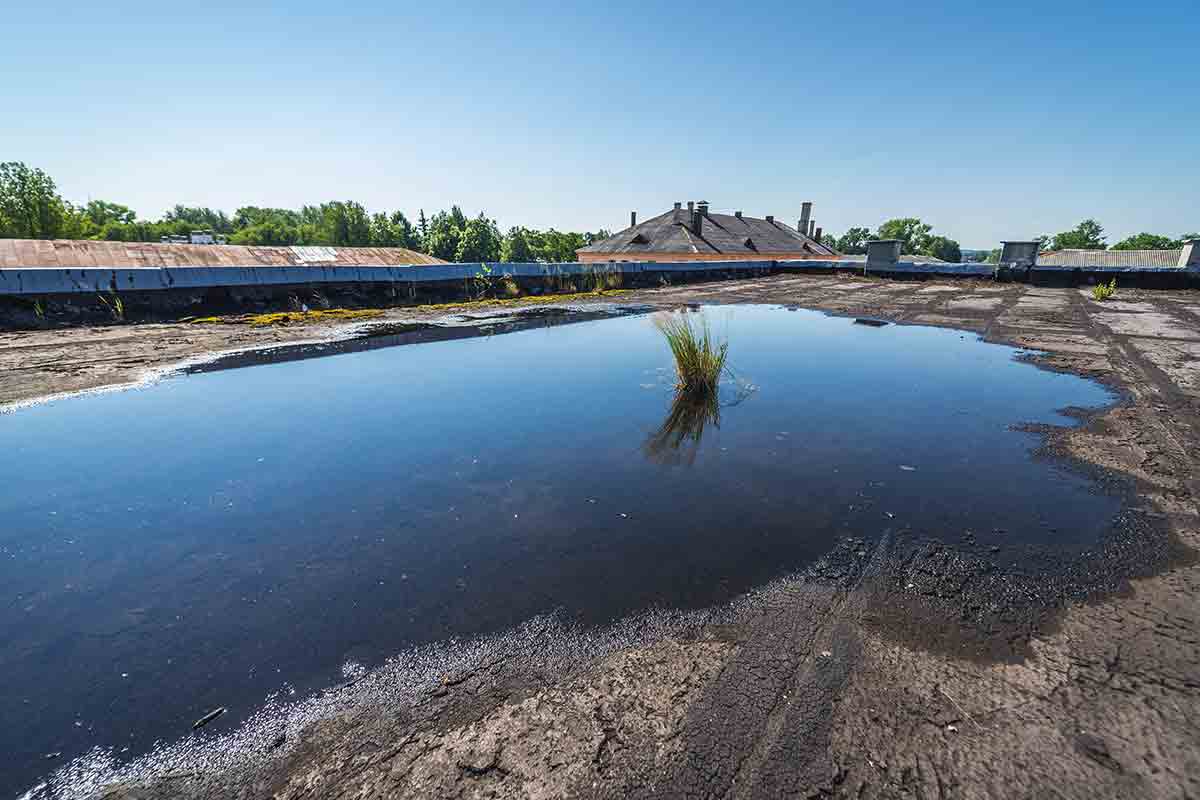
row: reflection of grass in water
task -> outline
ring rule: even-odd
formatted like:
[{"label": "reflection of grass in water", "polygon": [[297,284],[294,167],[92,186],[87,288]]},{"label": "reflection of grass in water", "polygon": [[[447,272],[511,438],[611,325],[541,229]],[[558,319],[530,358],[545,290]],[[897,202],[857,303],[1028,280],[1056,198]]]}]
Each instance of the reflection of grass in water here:
[{"label": "reflection of grass in water", "polygon": [[[660,314],[654,322],[666,338],[674,358],[677,378],[674,397],[669,412],[660,427],[648,437],[643,447],[646,457],[663,464],[694,463],[705,429],[709,426],[720,428],[720,382],[724,375],[734,376],[726,364],[728,342],[714,340],[706,319],[702,315],[674,314]],[[754,387],[739,381],[739,389],[732,405],[738,404],[754,391]]]},{"label": "reflection of grass in water", "polygon": [[659,428],[648,437],[643,447],[646,456],[656,462],[664,464],[694,463],[705,428],[709,425],[720,428],[720,409],[717,392],[691,392],[684,390],[677,390],[668,414]]},{"label": "reflection of grass in water", "polygon": [[712,337],[707,320],[701,315],[698,322],[693,322],[691,316],[681,313],[659,315],[654,322],[666,338],[674,358],[677,376],[677,388],[680,393],[686,393],[695,400],[701,400],[710,394],[715,403],[720,378],[724,372],[728,346],[728,342],[718,342]]}]

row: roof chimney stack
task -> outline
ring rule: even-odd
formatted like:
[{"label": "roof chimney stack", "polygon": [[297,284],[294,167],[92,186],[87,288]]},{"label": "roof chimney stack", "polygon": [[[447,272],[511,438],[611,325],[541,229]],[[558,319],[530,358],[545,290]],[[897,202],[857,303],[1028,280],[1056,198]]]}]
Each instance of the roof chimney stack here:
[{"label": "roof chimney stack", "polygon": [[809,238],[813,237],[815,230],[815,220],[809,220],[808,222],[807,231],[803,231]]},{"label": "roof chimney stack", "polygon": [[806,235],[810,232],[809,224],[812,208],[812,202],[803,202],[801,214],[798,225],[798,230],[802,235]]},{"label": "roof chimney stack", "polygon": [[817,243],[821,243],[822,239],[822,228],[817,227],[815,232],[815,236],[814,238]]},{"label": "roof chimney stack", "polygon": [[709,209],[709,205],[707,201],[699,201],[697,204],[698,212],[699,210],[700,215],[707,217]]},{"label": "roof chimney stack", "polygon": [[773,224],[774,222],[774,216],[772,215],[767,215],[765,218],[766,222]]},{"label": "roof chimney stack", "polygon": [[637,223],[637,211],[630,211],[630,227],[635,227]]},{"label": "roof chimney stack", "polygon": [[735,210],[735,216],[738,220],[742,219],[743,213],[741,210],[737,210],[736,212]]}]

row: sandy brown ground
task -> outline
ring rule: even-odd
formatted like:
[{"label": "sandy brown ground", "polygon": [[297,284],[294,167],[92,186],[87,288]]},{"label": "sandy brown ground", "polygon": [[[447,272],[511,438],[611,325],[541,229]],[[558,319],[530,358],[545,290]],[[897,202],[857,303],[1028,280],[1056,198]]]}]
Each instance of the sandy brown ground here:
[{"label": "sandy brown ground", "polygon": [[[904,597],[888,586],[919,586],[921,564],[909,563],[907,578],[867,567],[852,584],[786,588],[741,621],[613,656],[570,676],[523,675],[496,664],[459,677],[404,713],[364,711],[314,726],[280,756],[236,777],[188,776],[112,792],[121,796],[368,797],[645,797],[1200,798],[1200,565],[1178,551],[1165,571],[1130,581],[1123,591],[1072,605],[1016,648],[1018,657],[993,658],[973,649],[956,652],[935,614],[922,617],[920,609],[945,597]],[[770,302],[978,331],[989,339],[1048,351],[1046,366],[1095,376],[1126,392],[1128,401],[1056,441],[1057,452],[1132,479],[1142,508],[1188,549],[1200,546],[1197,490],[1200,479],[1200,294],[1120,290],[1115,300],[1096,304],[1085,291],[982,283],[889,282],[838,277],[773,277],[627,293],[619,301],[666,305],[684,302]],[[149,326],[0,335],[0,402],[130,380],[147,368],[211,350],[314,336],[314,330]],[[422,313],[396,309],[388,318],[417,319]],[[899,607],[911,629],[891,624]]]}]

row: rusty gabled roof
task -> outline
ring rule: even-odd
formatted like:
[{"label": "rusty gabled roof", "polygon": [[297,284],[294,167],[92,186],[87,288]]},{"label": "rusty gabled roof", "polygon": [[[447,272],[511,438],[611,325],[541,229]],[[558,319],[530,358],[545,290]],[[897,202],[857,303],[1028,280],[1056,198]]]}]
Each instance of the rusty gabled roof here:
[{"label": "rusty gabled roof", "polygon": [[689,214],[686,209],[675,209],[645,221],[577,251],[583,253],[623,255],[635,255],[639,253],[726,255],[734,259],[751,259],[764,255],[793,255],[797,258],[817,258],[837,255],[834,251],[776,219],[768,220],[745,216],[711,213],[704,215],[698,236],[691,228]]},{"label": "rusty gabled roof", "polygon": [[399,266],[417,264],[441,264],[446,262],[425,254],[402,248],[298,246],[255,246],[60,240],[0,239],[0,268],[118,268],[159,267],[261,267],[284,266]]}]

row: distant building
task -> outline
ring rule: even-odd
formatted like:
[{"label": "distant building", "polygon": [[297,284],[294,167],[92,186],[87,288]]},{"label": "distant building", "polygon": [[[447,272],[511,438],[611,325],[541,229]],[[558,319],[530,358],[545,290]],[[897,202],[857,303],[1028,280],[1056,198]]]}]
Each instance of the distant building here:
[{"label": "distant building", "polygon": [[812,203],[804,203],[797,227],[793,228],[770,216],[763,219],[746,216],[740,211],[730,214],[711,213],[707,202],[688,202],[686,210],[677,201],[673,209],[638,224],[635,212],[631,214],[630,226],[612,236],[575,251],[580,261],[586,263],[617,261],[708,261],[734,260],[835,259],[841,257],[833,249],[820,243],[820,230],[810,218]]},{"label": "distant building", "polygon": [[1037,266],[1089,267],[1185,267],[1185,248],[1168,250],[1066,250],[1042,252],[1037,255]]},{"label": "distant building", "polygon": [[25,268],[49,267],[70,268],[203,267],[338,266],[397,266],[446,263],[434,257],[403,248],[299,246],[253,246],[177,243],[114,242],[91,240],[56,240],[0,239],[0,267]]}]

